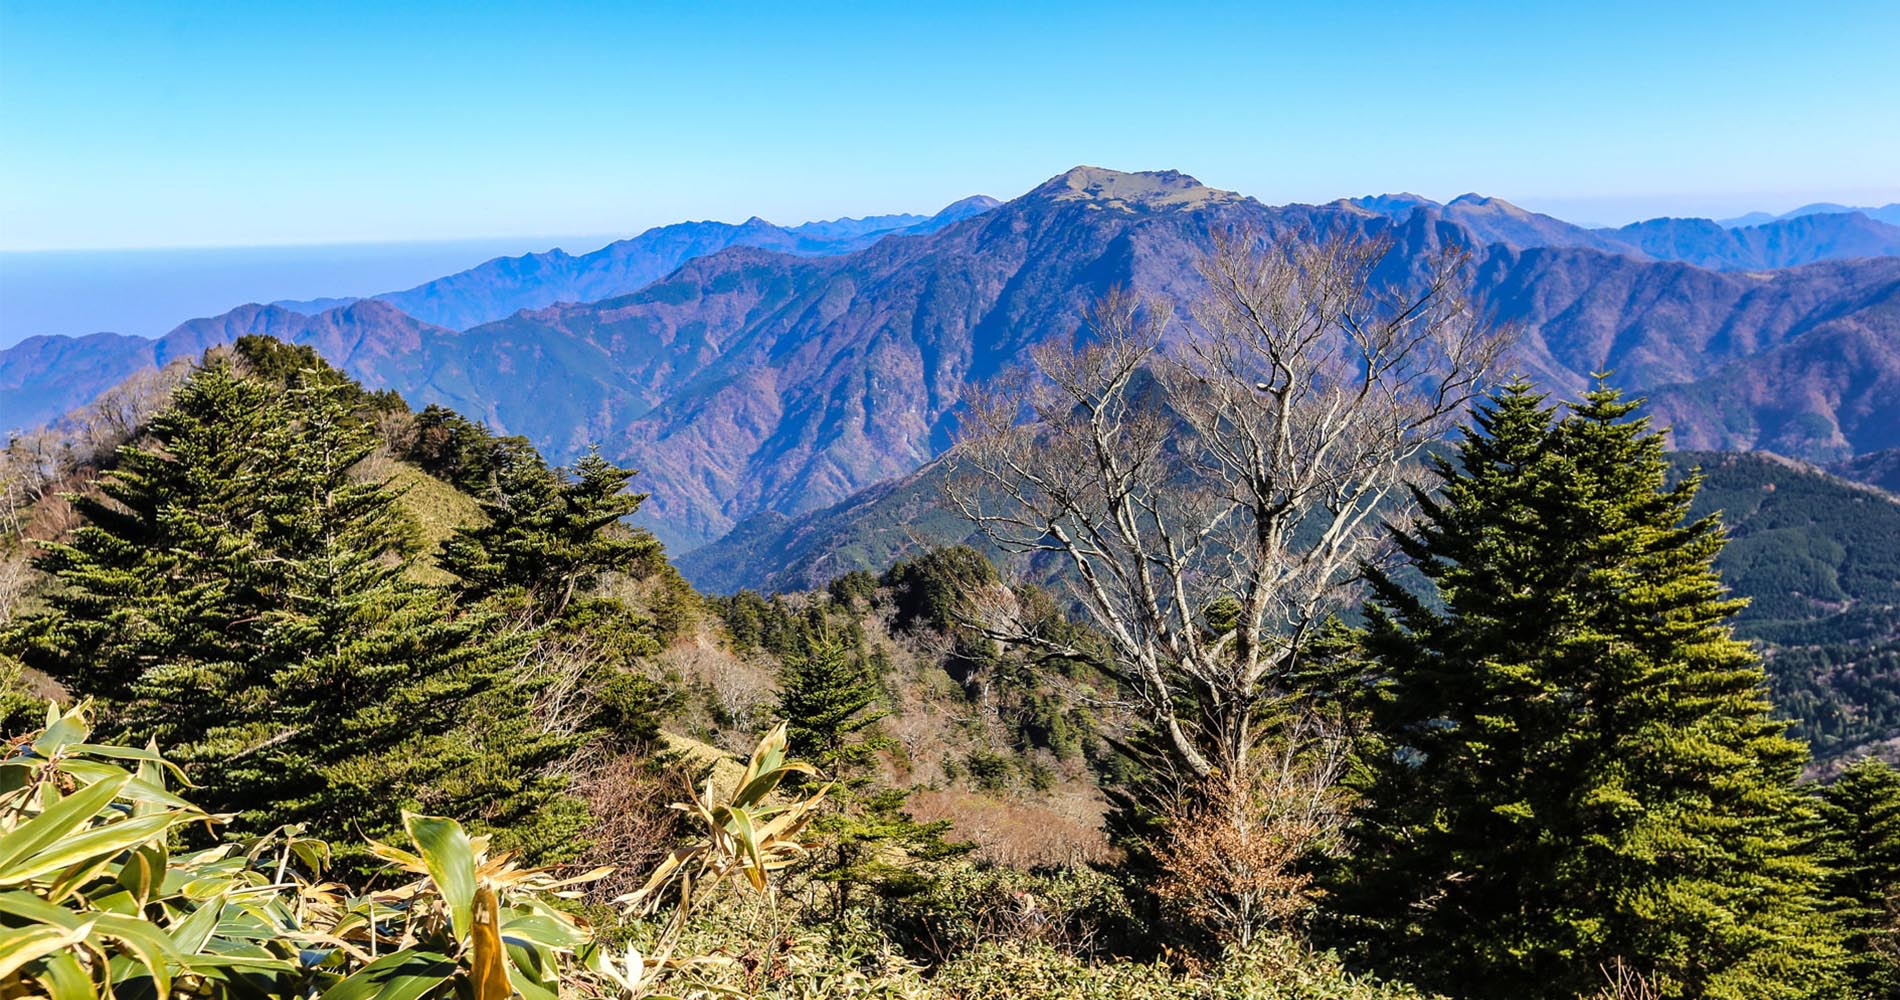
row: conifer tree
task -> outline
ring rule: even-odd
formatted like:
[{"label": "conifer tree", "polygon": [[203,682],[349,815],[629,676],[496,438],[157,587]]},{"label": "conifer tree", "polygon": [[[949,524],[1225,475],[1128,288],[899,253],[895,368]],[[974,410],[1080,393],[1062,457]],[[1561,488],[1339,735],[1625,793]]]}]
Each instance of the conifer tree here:
[{"label": "conifer tree", "polygon": [[1900,769],[1870,758],[1855,764],[1819,792],[1823,860],[1826,866],[1828,895],[1846,928],[1850,977],[1861,986],[1859,996],[1889,1000],[1900,997]]},{"label": "conifer tree", "polygon": [[898,788],[873,788],[868,769],[877,752],[895,743],[877,731],[879,685],[862,660],[830,632],[821,609],[816,609],[800,650],[784,656],[779,711],[787,722],[788,748],[816,765],[834,783],[829,811],[810,828],[820,839],[813,876],[834,886],[833,916],[841,916],[851,906],[856,888],[863,887],[881,897],[897,897],[921,891],[930,881],[922,866],[967,852],[973,845],[948,841],[949,822],[920,823],[904,810],[909,790]]},{"label": "conifer tree", "polygon": [[521,596],[533,621],[544,624],[564,616],[577,596],[610,571],[642,573],[658,562],[659,544],[648,532],[625,529],[618,522],[637,511],[646,495],[626,492],[634,471],[616,466],[592,450],[575,464],[571,476],[550,468],[531,450],[515,449],[507,456],[483,505],[487,520],[478,526],[459,529],[443,546],[442,566],[460,579],[464,596],[481,601],[509,592]]},{"label": "conifer tree", "polygon": [[104,498],[76,501],[86,523],[44,560],[60,581],[49,613],[24,624],[17,639],[28,660],[101,704],[126,739],[156,739],[203,787],[194,796],[215,811],[236,813],[239,832],[259,832],[286,822],[305,822],[314,834],[345,842],[392,833],[404,806],[452,814],[499,831],[510,846],[572,845],[582,812],[547,767],[572,738],[540,730],[530,710],[535,691],[518,671],[525,640],[482,611],[458,606],[451,591],[417,582],[403,570],[415,529],[395,487],[363,475],[360,464],[378,443],[359,407],[385,404],[324,365],[299,370],[286,385],[242,374],[220,358],[195,371],[149,428],[150,445],[128,446],[99,486]]},{"label": "conifer tree", "polygon": [[783,659],[779,713],[787,722],[788,748],[829,775],[849,777],[860,771],[890,741],[877,735],[873,728],[883,716],[874,709],[880,694],[877,683],[861,661],[827,633],[807,637],[803,650],[787,654]]},{"label": "conifer tree", "polygon": [[1838,950],[1817,898],[1818,868],[1799,835],[1805,804],[1793,785],[1806,754],[1769,712],[1758,659],[1728,628],[1741,602],[1727,598],[1711,565],[1724,539],[1714,518],[1684,523],[1697,480],[1666,486],[1663,442],[1613,389],[1593,390],[1561,420],[1526,385],[1516,383],[1483,406],[1452,461],[1439,459],[1440,494],[1418,493],[1421,521],[1397,543],[1434,589],[1433,601],[1410,594],[1377,571],[1366,646],[1375,670],[1355,853],[1333,904],[1374,961],[1425,986],[1474,997],[1567,998],[1595,992],[1617,962],[1645,976],[1663,998],[1816,997],[1835,990]]},{"label": "conifer tree", "polygon": [[[212,756],[219,761],[206,783],[220,802],[243,813],[255,825],[298,820],[324,832],[392,831],[404,804],[477,820],[518,819],[524,807],[557,797],[558,789],[495,787],[512,774],[537,775],[561,747],[524,729],[490,740],[487,719],[480,744],[470,748],[463,731],[472,711],[486,699],[501,698],[519,719],[528,703],[511,676],[523,646],[486,615],[459,611],[447,591],[411,580],[398,556],[413,534],[399,491],[385,481],[361,478],[352,470],[376,448],[372,432],[346,407],[347,383],[312,372],[299,376],[286,394],[287,418],[266,436],[266,450],[277,459],[257,540],[265,554],[263,609],[247,670],[260,711],[238,713]],[[502,806],[496,797],[530,800]]]},{"label": "conifer tree", "polygon": [[[594,591],[611,572],[639,579],[665,568],[658,541],[647,532],[622,525],[646,497],[626,491],[634,472],[612,464],[591,450],[569,470],[551,469],[532,449],[505,439],[496,442],[497,465],[483,503],[485,522],[460,529],[442,545],[440,565],[456,576],[463,602],[481,605],[509,622],[532,646],[524,663],[536,689],[567,683],[579,689],[568,723],[568,740],[577,743],[596,738],[622,750],[647,748],[658,736],[657,717],[673,705],[675,694],[642,673],[636,661],[661,649],[653,617]],[[503,716],[494,723],[503,731],[517,723]]]},{"label": "conifer tree", "polygon": [[[63,681],[74,693],[99,699],[111,722],[139,738],[191,736],[190,723],[164,703],[164,690],[198,692],[197,699],[211,704],[225,699],[240,653],[250,572],[256,561],[252,531],[259,513],[257,468],[261,435],[279,416],[273,394],[263,385],[239,376],[227,363],[212,363],[192,374],[147,428],[147,441],[121,447],[114,466],[98,483],[98,495],[86,493],[71,498],[82,523],[67,542],[50,544],[39,564],[62,584],[49,598],[50,612],[22,626],[22,659]],[[135,686],[142,684],[160,702],[135,702]]]}]

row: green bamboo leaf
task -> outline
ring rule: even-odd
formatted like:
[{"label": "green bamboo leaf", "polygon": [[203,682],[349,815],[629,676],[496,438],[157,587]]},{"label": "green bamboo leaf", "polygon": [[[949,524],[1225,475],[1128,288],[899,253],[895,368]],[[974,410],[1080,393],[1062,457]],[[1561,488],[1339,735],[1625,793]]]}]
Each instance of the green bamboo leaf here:
[{"label": "green bamboo leaf", "polygon": [[85,922],[76,927],[44,925],[10,931],[7,937],[0,940],[0,980],[4,980],[30,963],[62,951],[85,940],[91,930],[91,922]]},{"label": "green bamboo leaf", "polygon": [[12,884],[23,879],[13,869],[16,865],[81,830],[114,801],[119,792],[132,777],[125,773],[120,780],[102,781],[83,787],[48,807],[40,814],[0,839],[0,884]]},{"label": "green bamboo leaf", "polygon": [[403,817],[404,824],[432,879],[450,908],[452,927],[458,941],[467,939],[472,927],[472,907],[476,889],[475,867],[473,853],[466,833],[459,823],[451,819],[413,814],[405,811]]},{"label": "green bamboo leaf", "polygon": [[509,985],[526,1000],[558,1000],[557,989],[544,984],[525,973],[513,963],[509,963],[507,968]]},{"label": "green bamboo leaf", "polygon": [[182,960],[171,939],[156,927],[145,920],[113,914],[98,916],[94,933],[121,941],[136,960],[148,970],[153,980],[159,1000],[164,1000],[169,994],[171,983],[170,966]]},{"label": "green bamboo leaf", "polygon": [[81,744],[90,734],[90,725],[83,705],[56,717],[50,714],[48,723],[41,735],[34,740],[31,746],[34,753],[43,758],[51,758],[64,749],[76,744]]},{"label": "green bamboo leaf", "polygon": [[223,905],[222,898],[206,901],[170,929],[170,935],[180,951],[189,954],[198,954],[204,952],[208,943],[216,930]]},{"label": "green bamboo leaf", "polygon": [[321,995],[321,1000],[417,1000],[439,987],[457,972],[458,965],[445,955],[404,950],[378,959],[332,986]]},{"label": "green bamboo leaf", "polygon": [[552,916],[543,914],[531,914],[502,921],[501,936],[529,944],[562,949],[574,949],[586,944],[589,939],[588,935],[575,926]]},{"label": "green bamboo leaf", "polygon": [[102,859],[109,861],[113,855],[150,840],[180,821],[175,814],[161,813],[137,817],[93,828],[58,842],[28,857],[20,859],[0,873],[0,885],[14,885],[71,867],[83,866],[90,860]]},{"label": "green bamboo leaf", "polygon": [[750,814],[742,807],[733,807],[728,810],[730,815],[728,826],[732,831],[739,845],[751,860],[751,864],[744,871],[757,892],[764,892],[766,887],[764,863]]},{"label": "green bamboo leaf", "polygon": [[83,752],[91,755],[117,759],[149,761],[164,764],[165,760],[157,750],[151,749],[103,744],[75,743],[66,747],[68,752]]},{"label": "green bamboo leaf", "polygon": [[168,853],[164,840],[155,840],[136,849],[128,856],[119,873],[119,881],[133,896],[141,907],[159,895],[166,876]]},{"label": "green bamboo leaf", "polygon": [[95,984],[72,952],[61,952],[45,959],[38,981],[44,988],[49,1000],[96,1000],[97,994]]}]

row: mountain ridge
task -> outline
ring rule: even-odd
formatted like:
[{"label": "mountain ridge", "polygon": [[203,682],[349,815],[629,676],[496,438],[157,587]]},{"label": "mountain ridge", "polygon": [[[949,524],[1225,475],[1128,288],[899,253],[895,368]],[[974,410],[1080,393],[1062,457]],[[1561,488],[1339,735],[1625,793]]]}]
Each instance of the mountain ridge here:
[{"label": "mountain ridge", "polygon": [[1616,228],[1589,228],[1522,208],[1502,199],[1468,192],[1442,204],[1410,193],[1340,199],[1345,204],[1399,221],[1416,211],[1435,213],[1467,228],[1486,244],[1499,243],[1518,249],[1540,247],[1580,247],[1656,260],[1676,261],[1716,270],[1777,269],[1830,260],[1900,255],[1900,205],[1894,206],[1896,218],[1885,222],[1862,210],[1833,206],[1841,211],[1798,211],[1779,217],[1764,217],[1745,226],[1700,218],[1659,217]]},{"label": "mountain ridge", "polygon": [[[368,297],[391,303],[423,322],[458,330],[504,318],[520,310],[539,308],[564,301],[596,301],[637,291],[691,259],[733,245],[758,246],[796,255],[822,256],[853,251],[887,235],[929,232],[996,206],[997,200],[979,195],[960,199],[931,216],[903,214],[809,222],[790,227],[777,226],[755,215],[738,225],[711,221],[689,221],[654,228],[587,253],[573,255],[559,248],[544,252],[494,258],[472,268],[406,289]],[[294,311],[320,312],[341,303],[339,299],[274,303]]]},{"label": "mountain ridge", "polygon": [[[736,244],[697,256],[638,291],[590,302],[550,304],[460,331],[427,323],[380,299],[308,315],[257,305],[181,326],[162,343],[178,354],[242,332],[273,332],[313,346],[373,387],[396,389],[416,404],[444,403],[505,432],[525,434],[561,461],[596,443],[611,457],[644,469],[643,488],[654,492],[643,521],[680,553],[718,538],[762,511],[795,516],[839,502],[866,487],[914,472],[948,447],[966,387],[1025,359],[1033,346],[1072,334],[1088,302],[1117,285],[1145,295],[1188,301],[1201,287],[1194,264],[1221,232],[1389,239],[1381,280],[1410,282],[1424,258],[1451,244],[1474,247],[1473,280],[1499,320],[1524,329],[1514,363],[1553,391],[1574,392],[1607,367],[1630,389],[1697,384],[1750,357],[1774,355],[1797,368],[1811,350],[1847,350],[1846,326],[1879,343],[1900,339],[1900,319],[1879,307],[1900,277],[1900,258],[1836,261],[1762,272],[1720,271],[1585,247],[1519,246],[1489,241],[1430,206],[1388,204],[1384,213],[1348,202],[1273,207],[1174,171],[1125,173],[1079,166],[1006,203],[919,234],[892,233],[849,253],[820,257]],[[46,367],[54,346],[44,343],[27,357],[0,356],[0,374],[25,387],[25,370],[39,368],[37,386],[11,395],[77,393],[76,381]],[[1822,406],[1864,399],[1825,389],[1844,376],[1821,357],[1812,396]],[[1458,210],[1517,224],[1530,213],[1475,195]],[[1726,419],[1680,403],[1668,403],[1684,423]],[[1825,433],[1806,438],[1822,459],[1840,451]]]}]

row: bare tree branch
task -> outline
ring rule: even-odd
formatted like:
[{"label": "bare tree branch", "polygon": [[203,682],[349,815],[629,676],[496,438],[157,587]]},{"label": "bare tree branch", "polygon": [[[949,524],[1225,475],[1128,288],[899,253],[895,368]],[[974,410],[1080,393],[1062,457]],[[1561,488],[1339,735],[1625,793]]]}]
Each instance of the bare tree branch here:
[{"label": "bare tree branch", "polygon": [[[1399,516],[1413,459],[1485,388],[1506,338],[1480,315],[1468,295],[1468,257],[1453,249],[1428,261],[1421,278],[1397,288],[1373,280],[1390,245],[1376,241],[1267,244],[1245,232],[1222,238],[1200,268],[1208,289],[1178,325],[1168,304],[1111,292],[1091,311],[1076,343],[1038,348],[1033,365],[975,393],[946,492],[950,504],[1003,551],[1059,555],[1078,603],[1114,649],[1113,672],[1134,689],[1180,763],[1200,777],[1247,768],[1265,708],[1277,698],[1304,642],[1345,597],[1344,588],[1377,541],[1373,511]],[[982,622],[985,635],[1072,656],[1001,620]]]}]

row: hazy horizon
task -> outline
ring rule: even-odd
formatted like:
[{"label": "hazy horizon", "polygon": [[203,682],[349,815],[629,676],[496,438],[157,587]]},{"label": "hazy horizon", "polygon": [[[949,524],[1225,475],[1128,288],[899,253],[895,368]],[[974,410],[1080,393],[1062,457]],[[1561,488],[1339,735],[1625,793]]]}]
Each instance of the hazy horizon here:
[{"label": "hazy horizon", "polygon": [[[371,296],[405,289],[501,257],[558,250],[583,255],[638,231],[576,234],[267,244],[0,249],[0,350],[41,335],[83,336],[101,332],[155,338],[192,319],[217,315],[246,303]],[[1619,225],[1663,215],[1730,218],[1758,210],[1777,215],[1813,204],[1815,199],[1792,204],[1738,203],[1736,211],[1711,211],[1709,203],[1683,199],[1684,209],[1607,218],[1608,210],[1586,199],[1494,197],[1580,225]],[[858,210],[849,216],[911,213],[925,216],[944,205]],[[689,221],[743,222],[758,212],[711,220],[671,219],[658,225]],[[1466,192],[1412,193],[1444,203]],[[766,219],[788,227],[824,219]],[[1844,201],[1878,208],[1878,198]],[[1650,205],[1661,208],[1671,202],[1659,198]]]},{"label": "hazy horizon", "polygon": [[1409,7],[1366,2],[1321,6],[1092,4],[1087,13],[979,2],[870,11],[743,5],[715,10],[576,2],[553,8],[386,5],[0,6],[0,244],[9,249],[291,245],[465,239],[500,233],[634,232],[681,219],[815,219],[939,206],[978,190],[1006,197],[1078,162],[1130,170],[1173,168],[1276,204],[1409,189],[1439,199],[1474,190],[1582,222],[1613,224],[1653,214],[1735,215],[1811,203],[1900,201],[1900,130],[1870,127],[1900,107],[1900,73],[1889,40],[1900,35],[1900,6],[1867,0],[1831,5],[1824,19],[1778,3],[1606,3],[1578,9],[1482,3]]}]

